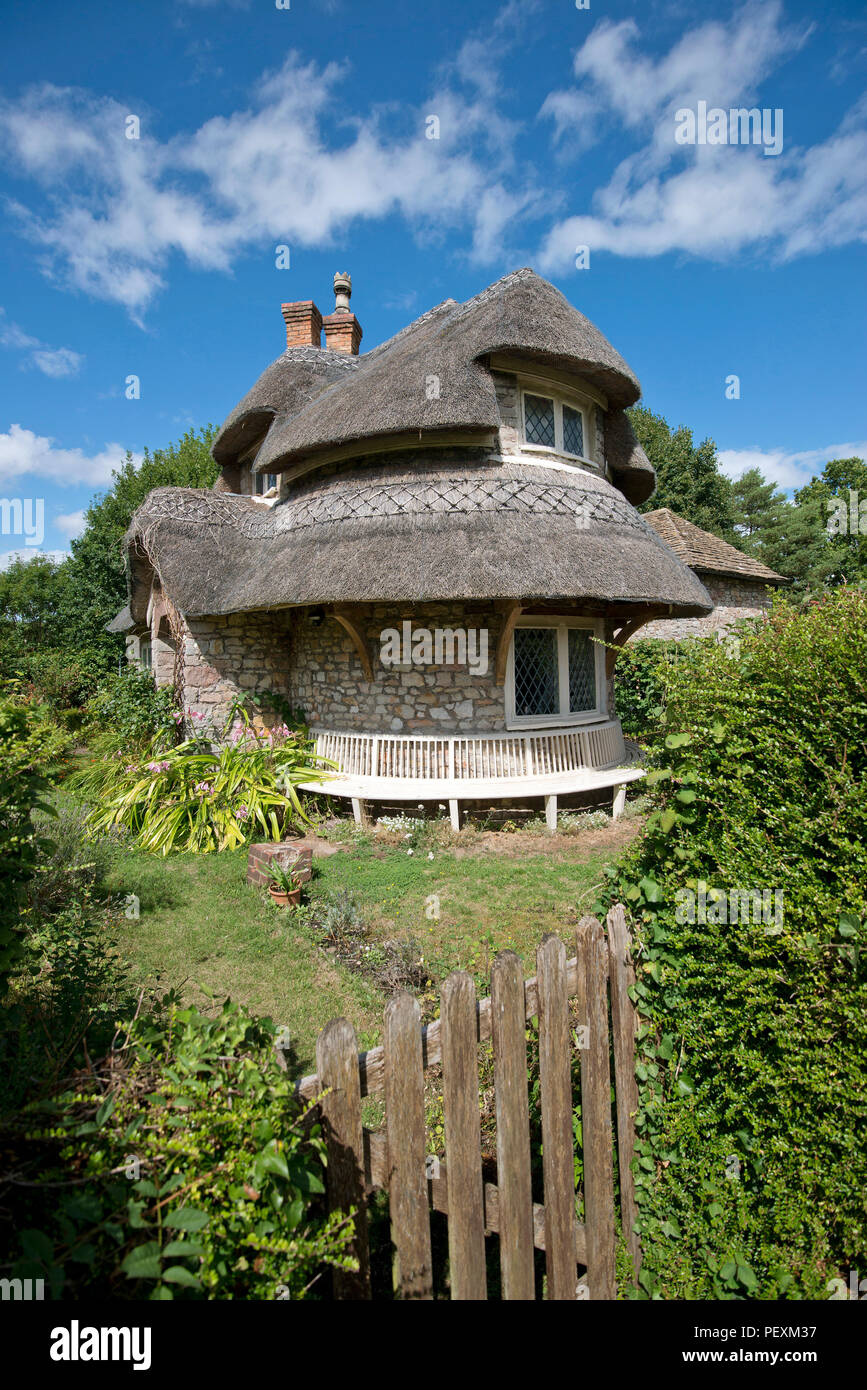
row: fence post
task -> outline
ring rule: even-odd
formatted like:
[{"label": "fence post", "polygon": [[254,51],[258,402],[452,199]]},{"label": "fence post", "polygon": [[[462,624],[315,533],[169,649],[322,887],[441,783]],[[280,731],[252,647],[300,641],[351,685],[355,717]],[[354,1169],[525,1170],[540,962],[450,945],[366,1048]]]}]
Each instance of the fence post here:
[{"label": "fence post", "polygon": [[507,1300],[533,1300],[535,1295],[533,1230],[523,969],[520,958],[513,951],[503,951],[496,958],[491,975],[491,1005],[496,1101],[497,1143],[497,1182],[499,1198],[500,1246],[503,1298]]},{"label": "fence post", "polygon": [[575,1300],[577,1293],[574,1162],[571,1081],[571,1057],[566,952],[564,944],[558,936],[551,934],[544,938],[536,953],[539,1038],[547,1290],[549,1300]]},{"label": "fence post", "polygon": [[363,1149],[360,1088],[356,1035],[351,1025],[345,1018],[331,1021],[318,1037],[316,1045],[317,1070],[323,1088],[330,1088],[321,1103],[324,1133],[328,1151],[327,1190],[329,1210],[345,1211],[355,1207],[355,1231],[352,1250],[359,1263],[358,1273],[334,1269],[334,1291],[336,1299],[367,1299],[371,1298],[370,1283],[367,1215],[363,1174]]},{"label": "fence post", "polygon": [[632,1165],[635,1149],[635,1117],[638,1107],[638,1090],[635,1075],[635,1041],[637,1025],[637,1013],[628,992],[635,979],[625,914],[622,905],[618,904],[610,910],[607,917],[617,1126],[617,1138],[622,1224],[632,1259],[635,1283],[640,1272],[642,1255],[639,1237],[636,1231],[637,1211]]},{"label": "fence post", "polygon": [[425,1166],[425,1126],[424,1081],[420,1009],[418,1001],[406,991],[389,999],[384,1015],[384,1072],[388,1158],[388,1187],[393,1239],[397,1253],[400,1295],[406,1299],[432,1299],[433,1280],[427,1182]]},{"label": "fence post", "polygon": [[472,978],[465,972],[452,972],[444,983],[441,992],[441,1036],[445,1141],[447,1153],[448,1230],[451,1294],[453,1300],[487,1300],[478,1080],[476,1000]]},{"label": "fence post", "polygon": [[585,918],[578,923],[577,936],[579,1017],[588,1030],[581,1053],[581,1087],[586,1239],[587,1243],[587,1279],[590,1299],[598,1301],[615,1299],[615,1234],[607,989],[606,948],[601,925],[595,918]]}]

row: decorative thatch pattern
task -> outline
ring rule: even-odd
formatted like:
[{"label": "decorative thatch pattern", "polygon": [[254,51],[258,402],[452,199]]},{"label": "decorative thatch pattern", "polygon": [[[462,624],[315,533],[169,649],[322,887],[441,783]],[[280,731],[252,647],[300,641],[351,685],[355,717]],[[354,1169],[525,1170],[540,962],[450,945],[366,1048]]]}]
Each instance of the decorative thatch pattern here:
[{"label": "decorative thatch pattern", "polygon": [[754,558],[745,554],[720,538],[703,530],[666,507],[643,514],[645,519],[673,551],[693,570],[701,573],[729,575],[758,580],[774,586],[791,582]]},{"label": "decorative thatch pattern", "polygon": [[354,468],[308,484],[268,511],[248,498],[184,489],[157,489],[136,513],[129,536],[134,555],[148,556],[181,610],[195,616],[304,604],[383,601],[416,602],[452,599],[541,599],[663,603],[682,616],[707,612],[712,605],[704,589],[613,486],[600,477],[576,470],[573,475],[516,461],[495,466],[468,459],[462,469],[421,454],[390,470]]}]

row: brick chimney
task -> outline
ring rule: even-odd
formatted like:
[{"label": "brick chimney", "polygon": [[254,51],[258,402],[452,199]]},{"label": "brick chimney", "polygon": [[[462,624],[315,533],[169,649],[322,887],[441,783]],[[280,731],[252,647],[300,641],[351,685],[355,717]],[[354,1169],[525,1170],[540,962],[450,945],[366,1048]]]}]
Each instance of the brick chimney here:
[{"label": "brick chimney", "polygon": [[321,347],[322,315],[312,300],[281,304],[281,311],[286,325],[287,347],[300,346],[308,346]]},{"label": "brick chimney", "polygon": [[352,285],[350,274],[337,272],[334,277],[333,283],[336,299],[334,312],[324,318],[322,322],[325,332],[325,343],[327,349],[357,356],[363,334],[361,326],[350,308]]}]

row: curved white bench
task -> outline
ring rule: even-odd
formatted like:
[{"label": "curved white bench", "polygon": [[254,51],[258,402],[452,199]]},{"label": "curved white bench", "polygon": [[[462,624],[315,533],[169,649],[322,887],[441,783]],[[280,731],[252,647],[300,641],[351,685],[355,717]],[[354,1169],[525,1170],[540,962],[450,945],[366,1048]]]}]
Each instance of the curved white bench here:
[{"label": "curved white bench", "polygon": [[448,803],[452,828],[459,829],[460,800],[505,799],[526,796],[543,796],[548,827],[556,830],[557,796],[611,787],[613,794],[613,819],[623,812],[627,784],[646,775],[643,768],[626,765],[626,749],[618,719],[599,724],[523,734],[484,734],[468,736],[378,735],[324,731],[316,733],[316,756],[338,764],[325,783],[305,783],[299,789],[351,799],[356,823],[364,823],[364,800]]}]

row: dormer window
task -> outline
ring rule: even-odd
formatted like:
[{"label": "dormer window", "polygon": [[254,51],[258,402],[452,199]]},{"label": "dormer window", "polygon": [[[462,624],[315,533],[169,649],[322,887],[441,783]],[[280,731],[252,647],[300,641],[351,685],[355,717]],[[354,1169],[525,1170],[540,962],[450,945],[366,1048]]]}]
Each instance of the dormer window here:
[{"label": "dormer window", "polygon": [[527,446],[548,450],[584,460],[588,458],[588,432],[586,414],[584,409],[558,395],[544,395],[528,390],[523,392],[523,412],[524,438]]},{"label": "dormer window", "polygon": [[279,475],[259,472],[254,475],[255,489],[256,495],[263,496],[273,489],[277,488]]}]

